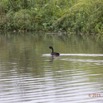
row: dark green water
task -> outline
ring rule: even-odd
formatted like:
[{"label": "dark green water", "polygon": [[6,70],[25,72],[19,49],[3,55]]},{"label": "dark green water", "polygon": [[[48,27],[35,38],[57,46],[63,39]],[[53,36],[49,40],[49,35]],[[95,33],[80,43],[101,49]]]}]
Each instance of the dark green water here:
[{"label": "dark green water", "polygon": [[[43,33],[39,36],[38,37],[38,33],[32,34],[8,34],[4,35],[3,32],[0,36],[0,103],[103,103],[103,47],[101,43],[91,39],[86,38],[86,39],[74,37],[68,38],[70,39],[60,37],[52,36],[50,35],[53,35],[49,33],[45,37]],[[50,55],[50,49],[48,48],[51,44],[55,49],[55,51],[60,52],[60,57],[57,57],[53,59]]]}]

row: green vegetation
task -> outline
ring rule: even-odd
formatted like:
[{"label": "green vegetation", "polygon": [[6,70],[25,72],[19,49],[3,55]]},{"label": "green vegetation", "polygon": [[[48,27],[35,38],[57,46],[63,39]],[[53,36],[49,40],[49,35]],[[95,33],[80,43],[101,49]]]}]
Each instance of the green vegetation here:
[{"label": "green vegetation", "polygon": [[66,31],[68,35],[74,34],[83,35],[95,35],[98,37],[96,38],[103,37],[103,0],[0,0],[0,29],[3,30],[35,30],[54,31]]}]

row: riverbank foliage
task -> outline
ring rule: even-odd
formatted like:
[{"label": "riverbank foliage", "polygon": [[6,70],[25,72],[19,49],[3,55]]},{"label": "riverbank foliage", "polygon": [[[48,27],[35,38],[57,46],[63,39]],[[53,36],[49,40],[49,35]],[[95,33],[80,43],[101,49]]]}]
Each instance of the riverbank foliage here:
[{"label": "riverbank foliage", "polygon": [[3,30],[17,30],[15,31],[22,30],[35,30],[54,31],[65,31],[69,34],[67,35],[76,34],[84,35],[86,34],[95,35],[99,37],[103,36],[103,0],[0,0],[0,29]]}]

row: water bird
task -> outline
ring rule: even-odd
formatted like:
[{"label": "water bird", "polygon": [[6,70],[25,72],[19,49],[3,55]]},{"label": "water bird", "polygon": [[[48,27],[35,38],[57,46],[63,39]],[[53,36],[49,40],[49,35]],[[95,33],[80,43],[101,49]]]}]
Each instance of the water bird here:
[{"label": "water bird", "polygon": [[54,50],[52,46],[48,46],[50,47],[48,48],[52,50],[51,55],[54,56],[59,56],[60,54],[56,52],[54,52]]}]

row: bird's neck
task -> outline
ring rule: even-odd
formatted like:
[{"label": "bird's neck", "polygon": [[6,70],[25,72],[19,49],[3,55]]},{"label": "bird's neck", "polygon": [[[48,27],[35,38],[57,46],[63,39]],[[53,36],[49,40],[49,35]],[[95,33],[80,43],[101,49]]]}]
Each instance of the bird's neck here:
[{"label": "bird's neck", "polygon": [[54,50],[52,47],[52,50],[51,48],[53,54]]}]

